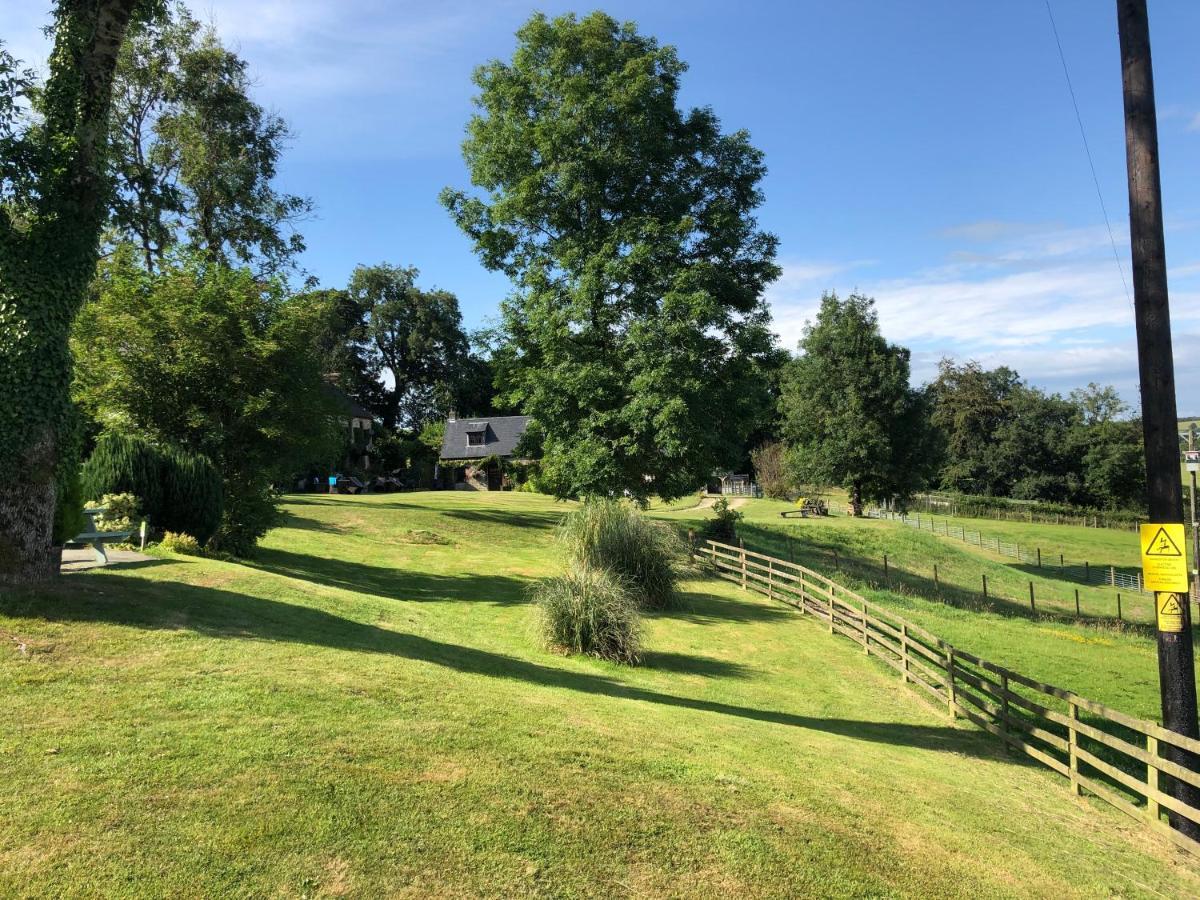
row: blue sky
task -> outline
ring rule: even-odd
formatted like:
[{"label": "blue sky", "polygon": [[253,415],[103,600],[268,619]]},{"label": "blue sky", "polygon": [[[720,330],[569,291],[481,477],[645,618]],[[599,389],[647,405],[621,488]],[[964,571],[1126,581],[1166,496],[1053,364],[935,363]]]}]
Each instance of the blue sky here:
[{"label": "blue sky", "polygon": [[[688,65],[681,102],[714,107],[727,129],[747,128],[769,163],[761,223],[780,236],[783,277],[768,294],[782,341],[793,348],[824,289],[876,296],[884,335],[913,349],[914,381],[927,380],[942,355],[1012,366],[1036,384],[1061,392],[1094,380],[1114,385],[1136,402],[1137,381],[1132,310],[1109,244],[1043,0],[928,0],[919,4],[872,0],[769,2],[620,2],[598,7],[675,46]],[[296,134],[281,177],[283,188],[314,197],[319,214],[303,228],[310,246],[302,264],[329,286],[343,285],[355,264],[385,261],[419,267],[422,283],[456,292],[470,327],[486,323],[509,288],[504,278],[484,271],[435,199],[441,187],[468,185],[458,148],[471,107],[471,69],[487,59],[511,55],[515,30],[533,11],[586,13],[594,4],[491,2],[410,3],[405,0],[198,0],[192,6],[252,63],[259,99],[288,119]],[[1151,9],[1180,413],[1200,413],[1200,77],[1194,50],[1200,38],[1200,4],[1190,0],[1152,0]],[[1130,285],[1120,72],[1113,0],[1053,0],[1053,7],[1125,272]],[[49,3],[0,0],[0,35],[29,60],[45,57],[38,31]]]}]

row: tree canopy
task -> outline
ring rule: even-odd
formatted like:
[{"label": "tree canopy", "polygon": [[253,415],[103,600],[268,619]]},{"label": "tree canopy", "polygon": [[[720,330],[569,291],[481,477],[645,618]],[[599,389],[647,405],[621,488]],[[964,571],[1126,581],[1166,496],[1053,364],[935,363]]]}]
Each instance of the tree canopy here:
[{"label": "tree canopy", "polygon": [[356,333],[377,379],[386,372],[386,381],[380,380],[373,394],[375,408],[389,431],[399,426],[415,431],[444,413],[454,404],[458,379],[464,375],[470,350],[456,296],[444,290],[423,290],[415,284],[419,274],[416,268],[384,264],[356,267],[347,290],[350,301],[357,306],[362,321]]},{"label": "tree canopy", "polygon": [[904,498],[921,486],[933,463],[924,397],[910,386],[910,351],[888,343],[880,334],[873,300],[855,293],[843,300],[832,294],[825,294],[815,321],[806,325],[799,356],[784,370],[781,403],[784,436],[790,441],[792,465],[799,483],[845,486],[855,513],[860,515],[863,501],[881,501],[897,497]]},{"label": "tree canopy", "polygon": [[171,3],[153,17],[135,26],[121,51],[115,73],[112,130],[111,174],[115,188],[110,206],[114,240],[129,240],[141,249],[144,266],[154,268],[171,248],[181,246],[205,254],[210,260],[251,264],[261,272],[276,272],[290,265],[305,244],[294,226],[312,211],[310,199],[277,191],[273,184],[281,155],[291,134],[285,122],[253,100],[246,62],[222,44],[214,29],[198,22],[182,3]]},{"label": "tree canopy", "polygon": [[195,259],[168,263],[151,274],[135,264],[127,247],[102,266],[92,298],[77,321],[72,345],[78,359],[74,394],[81,407],[103,426],[142,435],[207,456],[216,465],[225,483],[225,513],[213,546],[246,555],[273,520],[273,483],[287,483],[295,472],[314,460],[335,457],[345,437],[324,383],[319,357],[311,350],[318,309],[289,295],[280,281],[258,279],[251,271]]},{"label": "tree canopy", "polygon": [[463,154],[480,194],[446,189],[443,201],[488,268],[508,273],[515,289],[501,308],[509,352],[502,376],[510,402],[532,416],[544,440],[544,479],[558,495],[680,496],[744,453],[744,439],[771,407],[762,366],[774,347],[762,290],[777,277],[775,237],[758,229],[754,215],[766,166],[745,132],[723,133],[711,108],[681,110],[676,103],[684,67],[674,50],[599,12],[582,18],[533,16],[518,33],[518,48],[510,62],[493,61],[475,72],[478,113],[470,120]]}]

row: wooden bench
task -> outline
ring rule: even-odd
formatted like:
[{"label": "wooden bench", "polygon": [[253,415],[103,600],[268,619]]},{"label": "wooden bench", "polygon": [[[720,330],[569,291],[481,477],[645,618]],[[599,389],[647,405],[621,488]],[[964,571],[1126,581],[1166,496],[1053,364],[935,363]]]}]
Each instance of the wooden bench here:
[{"label": "wooden bench", "polygon": [[823,516],[828,515],[827,507],[822,500],[802,499],[797,502],[797,509],[781,511],[780,516],[786,518],[798,516],[802,518],[813,516]]},{"label": "wooden bench", "polygon": [[119,542],[127,540],[132,536],[133,532],[99,532],[94,520],[108,510],[104,507],[84,509],[83,513],[88,523],[85,531],[71,539],[67,544],[78,545],[87,545],[91,546],[97,562],[102,565],[107,565],[109,561],[105,547],[105,542]]}]

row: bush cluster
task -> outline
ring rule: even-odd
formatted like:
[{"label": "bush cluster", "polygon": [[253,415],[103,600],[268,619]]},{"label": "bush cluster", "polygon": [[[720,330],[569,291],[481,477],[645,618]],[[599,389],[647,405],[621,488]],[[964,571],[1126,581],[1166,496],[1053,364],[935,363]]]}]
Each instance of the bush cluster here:
[{"label": "bush cluster", "polygon": [[730,543],[737,539],[736,529],[743,516],[741,512],[731,508],[728,500],[722,497],[713,504],[713,518],[706,520],[703,531],[705,537],[719,542]]},{"label": "bush cluster", "polygon": [[678,533],[666,525],[646,519],[631,503],[606,499],[589,501],[566,517],[560,527],[559,536],[566,550],[569,562],[577,567],[608,570],[623,579],[638,606],[645,609],[669,609],[676,601],[675,583],[679,564],[686,555],[686,545]]},{"label": "bush cluster", "polygon": [[568,570],[565,574],[548,579],[540,583],[535,590],[535,600],[541,613],[542,638],[549,647],[571,653],[588,654],[628,664],[635,664],[639,660],[640,620],[638,609],[623,579],[606,570],[585,567]]},{"label": "bush cluster", "polygon": [[196,538],[185,533],[178,533],[169,531],[164,533],[159,543],[161,548],[174,553],[197,556],[202,554],[201,547]]},{"label": "bush cluster", "polygon": [[566,574],[541,582],[533,593],[540,613],[543,639],[549,647],[575,653],[585,653],[628,664],[637,663],[640,634],[640,611],[647,609],[666,609],[677,603],[676,580],[686,553],[686,544],[675,531],[664,525],[649,521],[628,502],[612,500],[591,500],[565,517],[558,534],[565,549],[568,566]]},{"label": "bush cluster", "polygon": [[80,478],[83,495],[91,497],[129,493],[140,499],[142,512],[154,528],[193,535],[203,545],[216,533],[221,523],[224,506],[224,496],[220,475],[207,458],[178,448],[158,446],[141,437],[113,431],[101,435],[92,454],[82,468]]},{"label": "bush cluster", "polygon": [[88,500],[84,505],[88,508],[103,508],[105,512],[94,517],[94,523],[99,531],[108,533],[125,532],[133,533],[138,530],[141,520],[141,504],[137,496],[128,492],[116,494],[103,494],[99,500]]}]

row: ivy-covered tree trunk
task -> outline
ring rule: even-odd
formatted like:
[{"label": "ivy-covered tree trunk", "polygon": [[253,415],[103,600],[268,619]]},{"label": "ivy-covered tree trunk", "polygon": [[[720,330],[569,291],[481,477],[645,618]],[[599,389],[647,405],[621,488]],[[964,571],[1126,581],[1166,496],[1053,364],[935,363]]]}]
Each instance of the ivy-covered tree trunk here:
[{"label": "ivy-covered tree trunk", "polygon": [[55,41],[42,106],[44,125],[27,137],[21,149],[28,162],[27,181],[33,190],[0,208],[0,398],[0,580],[0,584],[29,583],[56,574],[60,555],[53,530],[62,474],[75,464],[69,430],[71,365],[68,344],[71,323],[82,302],[94,270],[107,197],[104,163],[113,70],[134,9],[151,5],[145,0],[59,0],[55,7]]}]

